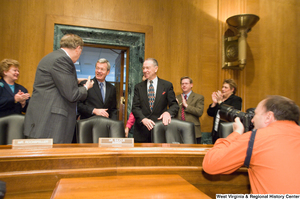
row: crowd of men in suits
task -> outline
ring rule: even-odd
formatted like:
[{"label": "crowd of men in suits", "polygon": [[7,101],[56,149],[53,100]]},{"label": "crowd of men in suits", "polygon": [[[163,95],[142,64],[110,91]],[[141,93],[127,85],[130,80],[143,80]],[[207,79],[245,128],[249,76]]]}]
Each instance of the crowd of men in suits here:
[{"label": "crowd of men in suits", "polygon": [[[32,95],[26,113],[24,127],[24,133],[27,138],[53,138],[53,143],[71,143],[73,138],[76,119],[76,114],[80,114],[80,119],[86,119],[92,116],[97,115],[117,120],[118,118],[117,110],[116,89],[114,85],[104,80],[110,71],[110,64],[107,59],[102,58],[98,60],[95,66],[95,78],[82,81],[78,84],[76,72],[74,64],[79,58],[84,44],[82,38],[74,34],[65,34],[61,40],[59,49],[45,56],[40,62],[37,68]],[[199,117],[203,114],[204,96],[192,92],[193,83],[191,78],[185,76],[181,80],[181,86],[183,94],[176,97],[174,92],[172,83],[157,77],[158,65],[157,59],[149,58],[143,62],[143,73],[146,80],[136,85],[134,91],[132,110],[135,119],[133,135],[135,142],[151,142],[151,131],[157,121],[162,120],[163,124],[167,125],[171,122],[171,118],[177,118],[183,120],[194,122],[197,137],[201,139],[201,131]]]}]

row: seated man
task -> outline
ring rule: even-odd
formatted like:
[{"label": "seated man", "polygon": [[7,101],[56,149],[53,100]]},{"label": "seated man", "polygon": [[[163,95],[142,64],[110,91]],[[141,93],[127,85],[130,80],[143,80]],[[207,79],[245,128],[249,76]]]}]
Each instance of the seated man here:
[{"label": "seated man", "polygon": [[[116,87],[109,83],[105,81],[106,76],[110,73],[110,64],[107,59],[102,58],[97,61],[95,68],[95,76],[93,80],[95,83],[92,88],[88,90],[88,95],[85,101],[78,101],[78,112],[80,116],[80,119],[88,118],[94,115],[98,115],[116,120],[118,119],[116,104],[117,104],[116,97]],[[83,86],[86,81],[81,81],[79,86]]]},{"label": "seated man", "polygon": [[[299,107],[290,99],[280,96],[270,96],[259,103],[255,111],[255,115],[252,120],[254,127],[257,131],[254,139],[254,143],[248,171],[252,193],[255,194],[291,194],[300,193],[300,176],[299,172],[300,156],[300,128],[297,124],[299,120]],[[233,132],[226,138],[221,138],[217,140],[213,148],[208,151],[203,160],[203,167],[204,171],[210,174],[229,174],[235,171],[243,165],[246,157],[249,140],[251,135],[251,131],[244,133],[244,127],[239,118],[235,118],[235,122],[233,125]]]}]

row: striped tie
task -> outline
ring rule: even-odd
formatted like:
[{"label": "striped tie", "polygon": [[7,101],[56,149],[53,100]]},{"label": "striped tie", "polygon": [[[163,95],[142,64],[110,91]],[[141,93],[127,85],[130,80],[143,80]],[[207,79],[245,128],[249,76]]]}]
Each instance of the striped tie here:
[{"label": "striped tie", "polygon": [[148,97],[149,105],[152,112],[153,108],[153,107],[155,99],[154,90],[153,82],[154,81],[150,80],[150,85],[148,91]]}]

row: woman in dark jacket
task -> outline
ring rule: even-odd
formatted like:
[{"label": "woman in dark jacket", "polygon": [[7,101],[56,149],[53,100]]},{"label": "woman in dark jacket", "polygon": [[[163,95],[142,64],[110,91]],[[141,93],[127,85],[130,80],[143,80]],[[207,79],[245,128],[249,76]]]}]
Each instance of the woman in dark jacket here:
[{"label": "woman in dark jacket", "polygon": [[219,111],[222,104],[227,104],[225,105],[233,106],[235,110],[236,109],[241,110],[242,103],[242,99],[239,97],[235,95],[237,89],[237,85],[233,79],[227,79],[223,81],[222,91],[213,92],[212,95],[212,99],[213,103],[209,105],[209,107],[207,110],[207,114],[212,117],[214,117],[214,121],[213,125],[212,134],[213,144],[219,137],[219,132],[218,134],[219,124],[222,122],[226,122],[220,119]]},{"label": "woman in dark jacket", "polygon": [[27,106],[30,95],[28,93],[27,89],[20,85],[14,82],[18,80],[19,74],[19,62],[15,60],[11,59],[5,59],[1,61],[0,66],[0,77],[2,77],[0,80],[0,117],[9,116],[7,115],[16,114],[21,114],[21,113],[26,111]]}]

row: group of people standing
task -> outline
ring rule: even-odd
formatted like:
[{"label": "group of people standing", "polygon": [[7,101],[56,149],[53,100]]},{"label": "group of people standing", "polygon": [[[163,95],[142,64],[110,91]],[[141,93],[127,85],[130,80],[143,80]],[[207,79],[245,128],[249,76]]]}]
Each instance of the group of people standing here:
[{"label": "group of people standing", "polygon": [[[37,67],[32,96],[29,103],[30,96],[25,88],[14,82],[18,79],[19,73],[19,63],[15,60],[5,59],[1,62],[0,73],[2,78],[0,81],[0,117],[12,114],[26,112],[24,131],[25,136],[29,138],[53,138],[54,143],[71,143],[73,138],[76,119],[76,115],[80,114],[80,119],[85,119],[97,115],[117,120],[118,116],[116,94],[116,88],[110,83],[104,80],[110,71],[110,63],[104,58],[98,60],[95,66],[95,78],[78,82],[74,64],[79,58],[81,54],[83,45],[83,40],[79,36],[72,34],[67,34],[61,38],[59,49],[47,55],[42,59]],[[144,80],[135,86],[132,108],[132,113],[129,119],[129,123],[125,131],[127,137],[129,128],[134,125],[134,129],[133,136],[136,142],[151,142],[151,131],[157,121],[162,120],[163,124],[167,125],[171,122],[171,118],[175,118],[195,123],[195,131],[197,143],[201,144],[201,127],[199,118],[202,116],[204,108],[204,97],[192,91],[193,85],[193,80],[187,76],[182,77],[180,82],[181,86],[182,94],[175,96],[172,83],[157,77],[158,65],[157,59],[149,58],[143,62],[143,74]],[[241,98],[234,95],[236,89],[236,85],[233,80],[226,80],[223,85],[222,91],[214,92],[212,98],[213,102],[208,108],[207,113],[215,118],[214,125],[214,132],[219,121],[218,116],[218,108],[221,103],[232,105],[237,109],[241,109]],[[149,98],[149,90],[152,96]],[[217,138],[215,133],[213,138]]]},{"label": "group of people standing", "polygon": [[[73,34],[66,34],[60,41],[61,48],[45,56],[38,65],[31,98],[26,89],[15,82],[19,76],[19,63],[11,59],[3,59],[0,64],[0,118],[15,113],[26,112],[24,127],[24,134],[29,138],[53,138],[53,143],[70,143],[73,139],[77,111],[82,119],[97,115],[110,118],[117,119],[116,99],[116,90],[114,86],[104,80],[110,71],[110,63],[105,59],[98,60],[95,67],[95,78],[78,82],[74,64],[81,55],[83,44],[82,38]],[[252,122],[254,126],[254,131],[244,133],[244,127],[239,118],[234,118],[233,131],[227,138],[219,139],[218,128],[221,121],[219,111],[223,103],[229,105],[236,109],[241,110],[242,99],[235,95],[237,86],[233,80],[228,79],[223,82],[222,91],[212,92],[212,101],[207,110],[208,115],[214,117],[212,134],[215,145],[206,154],[203,161],[203,169],[209,174],[225,174],[232,173],[244,164],[249,168],[249,176],[252,193],[279,193],[300,194],[300,178],[297,174],[300,161],[300,128],[298,124],[300,112],[298,106],[290,99],[280,96],[269,96],[258,104]],[[175,96],[172,83],[157,77],[158,61],[152,58],[147,58],[143,64],[143,72],[145,80],[135,86],[132,108],[132,112],[135,122],[133,135],[135,142],[151,142],[151,131],[158,120],[162,120],[164,125],[170,124],[172,118],[193,122],[195,126],[195,130],[198,144],[201,140],[201,131],[199,118],[203,114],[204,106],[204,96],[192,92],[193,84],[192,78],[186,76],[181,78],[181,84],[182,94]]]}]

